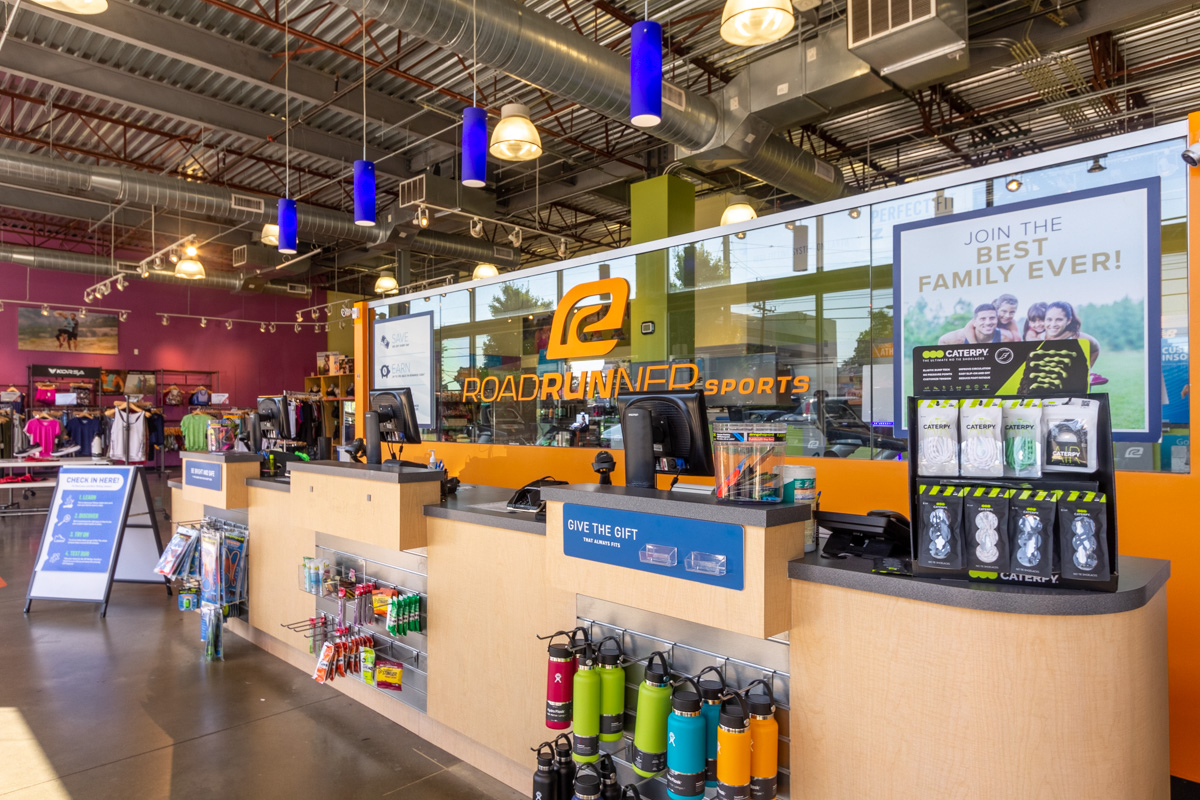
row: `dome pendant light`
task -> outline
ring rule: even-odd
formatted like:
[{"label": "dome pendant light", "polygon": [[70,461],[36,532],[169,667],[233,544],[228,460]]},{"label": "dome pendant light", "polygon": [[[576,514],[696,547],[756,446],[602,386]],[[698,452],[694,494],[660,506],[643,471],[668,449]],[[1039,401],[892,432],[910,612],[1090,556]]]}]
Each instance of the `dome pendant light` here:
[{"label": "dome pendant light", "polygon": [[720,34],[725,41],[738,46],[754,46],[776,41],[787,35],[795,25],[794,11],[790,0],[727,0],[723,10]]},{"label": "dome pendant light", "polygon": [[285,70],[285,196],[278,200],[277,222],[278,228],[278,252],[287,255],[297,254],[298,250],[298,217],[296,203],[290,196],[290,131],[291,127],[290,106],[290,55],[288,51],[290,39],[288,0],[284,0],[284,8],[285,38],[284,42]]},{"label": "dome pendant light", "polygon": [[634,23],[631,29],[631,103],[630,112],[632,125],[644,128],[660,124],[662,116],[662,89],[663,69],[662,46],[662,26],[657,22],[646,20]]},{"label": "dome pendant light", "polygon": [[383,270],[374,285],[374,291],[379,294],[386,294],[396,292],[399,287],[393,271],[389,270]]},{"label": "dome pendant light", "polygon": [[33,0],[38,4],[53,10],[74,14],[85,15],[92,15],[101,13],[107,10],[108,6],[107,0]]},{"label": "dome pendant light", "polygon": [[486,278],[497,277],[499,272],[496,266],[488,263],[479,263],[473,271],[472,279],[477,280]]},{"label": "dome pendant light", "polygon": [[354,222],[357,226],[372,227],[376,225],[376,183],[375,164],[367,159],[366,147],[367,135],[367,82],[368,76],[366,54],[366,5],[364,1],[361,19],[362,25],[362,65],[363,141],[363,158],[355,161],[353,171]]},{"label": "dome pendant light", "polygon": [[[468,188],[483,188],[486,184],[486,165],[488,150],[487,127],[487,115],[486,110],[477,106],[476,89],[473,88],[472,106],[464,108],[462,114],[462,148],[461,183]],[[477,88],[477,72],[478,62],[475,53],[475,44],[477,36],[474,0],[472,6],[473,62],[472,85]]]},{"label": "dome pendant light", "polygon": [[493,156],[502,160],[518,162],[536,159],[542,154],[540,135],[531,121],[529,109],[520,103],[503,104],[501,111],[501,119],[493,131],[489,151]]},{"label": "dome pendant light", "polygon": [[757,213],[751,204],[748,196],[744,194],[736,194],[731,196],[729,203],[723,212],[720,223],[722,226],[737,223],[749,221],[757,218]]}]

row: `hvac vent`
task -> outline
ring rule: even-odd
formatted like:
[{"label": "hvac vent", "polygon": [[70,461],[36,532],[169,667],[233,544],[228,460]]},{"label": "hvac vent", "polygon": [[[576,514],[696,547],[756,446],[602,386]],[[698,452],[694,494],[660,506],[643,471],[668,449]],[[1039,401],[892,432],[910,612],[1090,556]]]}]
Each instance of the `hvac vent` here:
[{"label": "hvac vent", "polygon": [[849,9],[851,32],[850,44],[852,47],[873,37],[879,36],[915,21],[932,15],[933,11],[931,0],[850,0]]},{"label": "hvac vent", "polygon": [[239,267],[247,263],[248,259],[248,248],[245,244],[234,248],[232,251],[232,266]]},{"label": "hvac vent", "polygon": [[684,90],[669,83],[663,81],[662,88],[662,99],[663,103],[682,112],[686,110],[686,94]]},{"label": "hvac vent", "polygon": [[411,179],[402,182],[399,186],[399,206],[402,207],[425,202],[426,196],[425,175],[419,175]]},{"label": "hvac vent", "polygon": [[503,261],[512,261],[516,256],[514,249],[510,247],[497,245],[493,245],[493,254],[496,259]]},{"label": "hvac vent", "polygon": [[256,213],[264,213],[265,209],[264,201],[260,198],[250,196],[235,194],[231,194],[231,205],[234,210],[245,211]]},{"label": "hvac vent", "polygon": [[903,88],[911,89],[930,84],[967,68],[967,17],[966,0],[848,0],[848,41],[850,50]]},{"label": "hvac vent", "polygon": [[816,160],[813,166],[815,174],[822,179],[828,182],[833,182],[835,179],[836,172],[833,166],[821,160]]},{"label": "hvac vent", "polygon": [[307,296],[309,293],[309,289],[307,285],[298,283],[289,283],[286,285],[288,294],[300,295]]}]

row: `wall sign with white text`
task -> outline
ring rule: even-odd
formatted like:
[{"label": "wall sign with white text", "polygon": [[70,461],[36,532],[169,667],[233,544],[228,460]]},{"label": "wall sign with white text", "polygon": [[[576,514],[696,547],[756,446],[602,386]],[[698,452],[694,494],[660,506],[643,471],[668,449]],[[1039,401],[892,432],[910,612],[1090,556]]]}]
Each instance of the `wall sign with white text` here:
[{"label": "wall sign with white text", "polygon": [[373,328],[372,355],[372,391],[407,388],[412,392],[419,428],[433,427],[435,408],[436,368],[433,344],[433,312],[422,313],[393,317],[375,321]]}]

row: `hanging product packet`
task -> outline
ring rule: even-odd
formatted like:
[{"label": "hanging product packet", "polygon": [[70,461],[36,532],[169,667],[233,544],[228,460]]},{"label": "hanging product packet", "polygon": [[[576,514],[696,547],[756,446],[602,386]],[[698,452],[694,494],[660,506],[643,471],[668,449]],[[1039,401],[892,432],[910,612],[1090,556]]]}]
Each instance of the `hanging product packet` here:
[{"label": "hanging product packet", "polygon": [[395,691],[402,691],[403,663],[376,657],[375,664],[375,684],[377,688]]},{"label": "hanging product packet", "polygon": [[1097,447],[1099,411],[1098,401],[1081,398],[1060,399],[1055,398],[1043,400],[1043,429],[1045,433],[1044,472],[1072,472],[1091,473],[1099,468]]},{"label": "hanging product packet", "polygon": [[1058,523],[1060,555],[1060,573],[1062,577],[1079,580],[1106,581],[1111,577],[1108,547],[1106,498],[1104,494],[1087,491],[1070,491],[1063,493],[1058,505]]},{"label": "hanging product packet", "polygon": [[983,399],[968,399],[961,401],[960,413],[960,463],[961,475],[968,477],[1002,477],[1004,473],[1003,442],[1002,431],[1003,401],[993,398]]},{"label": "hanging product packet", "polygon": [[960,569],[964,566],[963,505],[964,487],[935,485],[919,485],[920,506],[919,531],[915,556],[920,565],[933,568],[950,569]]},{"label": "hanging product packet", "polygon": [[1042,419],[1043,413],[1041,400],[1003,400],[1004,477],[1017,478],[1040,478],[1042,474]]},{"label": "hanging product packet", "polygon": [[1010,561],[1008,528],[1009,500],[1017,490],[994,487],[969,488],[964,503],[964,521],[966,544],[965,554],[966,568],[974,571],[995,572],[1006,570]]},{"label": "hanging product packet", "polygon": [[958,400],[919,400],[917,404],[917,474],[932,477],[952,477],[958,475]]},{"label": "hanging product packet", "polygon": [[1010,554],[1009,571],[1021,575],[1050,579],[1054,570],[1054,536],[1057,499],[1061,491],[1030,490],[1019,490],[1010,502],[1009,515],[1009,544]]}]

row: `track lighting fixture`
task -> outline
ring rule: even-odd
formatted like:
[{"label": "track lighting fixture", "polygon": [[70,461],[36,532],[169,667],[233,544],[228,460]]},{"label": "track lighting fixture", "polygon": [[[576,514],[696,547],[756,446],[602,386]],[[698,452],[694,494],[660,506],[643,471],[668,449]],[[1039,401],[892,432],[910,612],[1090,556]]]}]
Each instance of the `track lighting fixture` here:
[{"label": "track lighting fixture", "polygon": [[430,219],[429,212],[424,205],[418,207],[416,218],[417,225],[422,228],[428,228],[430,224]]},{"label": "track lighting fixture", "polygon": [[328,333],[331,329],[331,323],[327,322],[324,325],[324,332]]},{"label": "track lighting fixture", "polygon": [[172,248],[168,256],[168,260],[173,264],[177,264],[180,259],[180,255],[177,249]]},{"label": "track lighting fixture", "polygon": [[568,244],[566,239],[561,239],[558,244],[557,251],[559,258],[566,259],[568,255]]},{"label": "track lighting fixture", "polygon": [[200,327],[202,328],[206,328],[207,326],[207,319],[202,317],[200,321]]},{"label": "track lighting fixture", "polygon": [[296,322],[298,323],[302,321],[303,319],[303,313],[299,311],[297,311],[295,315]]},{"label": "track lighting fixture", "polygon": [[83,297],[86,303],[92,303],[94,298],[93,292],[90,288],[84,292]]},{"label": "track lighting fixture", "polygon": [[342,321],[339,321],[339,330],[344,330],[345,328],[345,324],[346,324],[344,320],[340,320]]},{"label": "track lighting fixture", "polygon": [[297,334],[301,332],[301,324],[297,322],[294,326],[294,332],[297,333]]},{"label": "track lighting fixture", "polygon": [[41,307],[40,312],[42,316],[49,316],[50,312],[49,306],[44,303]]},{"label": "track lighting fixture", "polygon": [[162,317],[162,324],[163,326],[167,326],[170,324],[170,320],[168,316],[164,315]]},{"label": "track lighting fixture", "polygon": [[317,320],[319,316],[320,310],[321,309],[315,308],[311,310],[311,317],[313,320]]},{"label": "track lighting fixture", "polygon": [[116,282],[117,289],[120,291],[124,291],[126,287],[127,283],[123,276],[119,276]]},{"label": "track lighting fixture", "polygon": [[225,326],[227,330],[231,330],[233,326],[233,322],[232,318],[225,321]]},{"label": "track lighting fixture", "polygon": [[150,269],[149,265],[144,262],[139,265],[138,271],[139,277],[144,279],[148,276]]},{"label": "track lighting fixture", "polygon": [[267,327],[265,322],[260,322],[260,332],[266,332]]},{"label": "track lighting fixture", "polygon": [[269,332],[273,334],[274,333],[276,332],[276,325],[273,321],[269,326]]},{"label": "track lighting fixture", "polygon": [[523,238],[523,230],[515,227],[508,237],[509,240],[515,248],[520,248]]},{"label": "track lighting fixture", "polygon": [[469,229],[471,237],[479,239],[483,237],[484,233],[483,221],[477,217],[471,220]]},{"label": "track lighting fixture", "polygon": [[78,312],[78,316],[82,319],[82,318],[86,318],[86,309],[81,307]]},{"label": "track lighting fixture", "polygon": [[120,311],[118,317],[119,317],[119,321],[123,322],[128,319],[128,311]]}]

